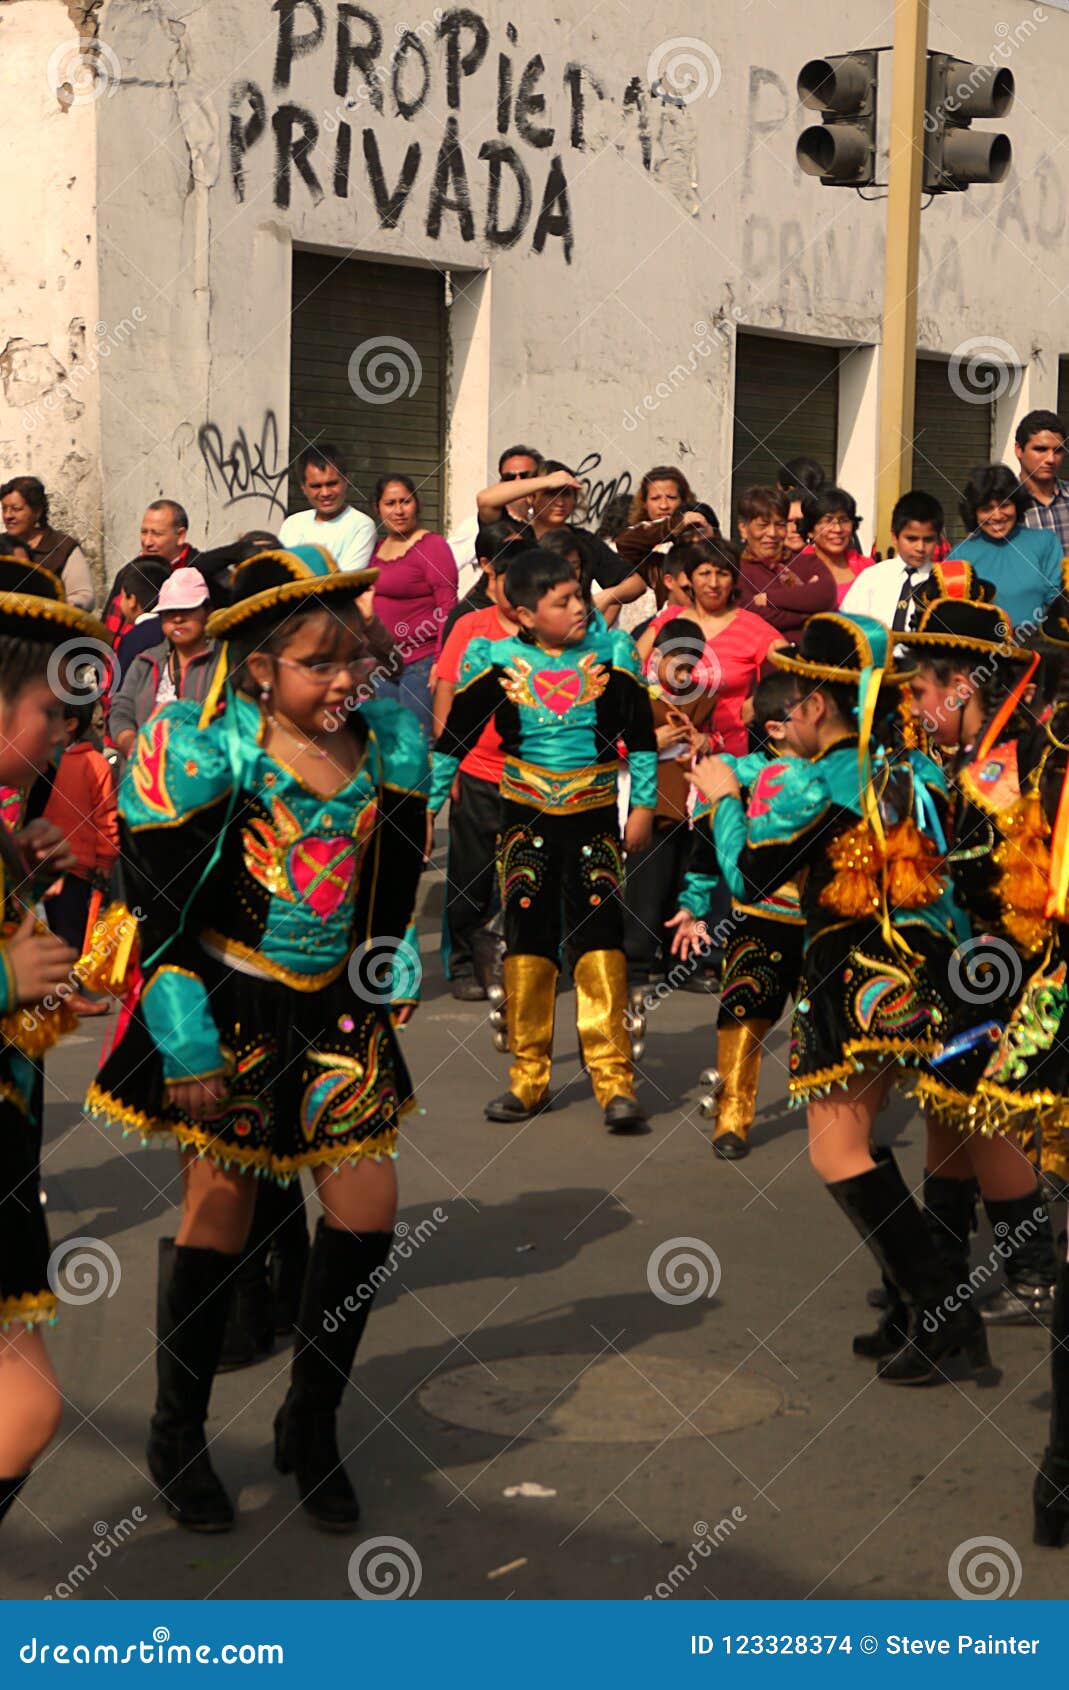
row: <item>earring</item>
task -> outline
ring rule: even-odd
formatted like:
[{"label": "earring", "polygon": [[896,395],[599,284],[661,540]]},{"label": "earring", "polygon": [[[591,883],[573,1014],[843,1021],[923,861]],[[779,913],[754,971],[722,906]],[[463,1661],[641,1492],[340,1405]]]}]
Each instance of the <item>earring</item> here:
[{"label": "earring", "polygon": [[269,704],[271,695],[269,686],[261,686],[260,693],[260,699],[261,705],[265,707]]}]

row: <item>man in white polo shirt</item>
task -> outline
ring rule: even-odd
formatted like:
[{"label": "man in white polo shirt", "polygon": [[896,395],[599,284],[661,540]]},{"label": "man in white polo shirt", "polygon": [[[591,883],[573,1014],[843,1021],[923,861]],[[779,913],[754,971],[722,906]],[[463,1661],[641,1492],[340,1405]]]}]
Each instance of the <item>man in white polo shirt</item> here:
[{"label": "man in white polo shirt", "polygon": [[280,538],[284,546],[310,543],[322,546],[330,552],[341,570],[357,570],[366,568],[376,542],[376,523],[348,503],[349,485],[345,461],[337,447],[326,442],[305,448],[298,460],[302,492],[313,509],[288,516],[281,525]]},{"label": "man in white polo shirt", "polygon": [[869,615],[895,631],[911,629],[917,621],[916,593],[930,575],[934,553],[943,535],[944,513],[939,501],[925,491],[915,490],[902,495],[894,508],[891,525],[897,555],[864,568],[849,588],[839,608],[847,615]]}]

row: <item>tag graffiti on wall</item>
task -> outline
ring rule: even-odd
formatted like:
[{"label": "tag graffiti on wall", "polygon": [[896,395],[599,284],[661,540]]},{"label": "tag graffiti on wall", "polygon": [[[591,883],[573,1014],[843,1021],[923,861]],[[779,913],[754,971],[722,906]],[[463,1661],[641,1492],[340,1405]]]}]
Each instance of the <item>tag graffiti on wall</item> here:
[{"label": "tag graffiti on wall", "polygon": [[267,409],[263,416],[258,439],[250,442],[243,426],[239,426],[233,439],[227,443],[218,424],[208,421],[198,429],[197,441],[212,491],[225,493],[224,507],[228,508],[249,499],[265,502],[268,509],[286,515],[285,488],[289,473],[289,465],[280,445],[278,423],[274,410]]},{"label": "tag graffiti on wall", "polygon": [[[345,0],[272,0],[268,10],[278,15],[271,90],[247,78],[233,82],[229,102],[229,159],[232,193],[244,203],[250,173],[270,161],[275,206],[285,211],[299,192],[318,205],[329,195],[346,201],[355,187],[372,200],[380,228],[395,228],[418,217],[428,239],[438,240],[445,225],[465,243],[479,241],[494,249],[512,249],[527,237],[530,251],[540,255],[554,241],[570,264],[576,240],[565,155],[588,150],[591,110],[611,98],[599,75],[588,65],[569,61],[559,78],[548,71],[543,53],[520,50],[516,25],[493,30],[481,13],[466,7],[439,8],[416,29],[405,29],[389,42],[374,9]],[[635,137],[644,170],[652,169],[650,90],[638,75],[619,90],[620,130]],[[409,139],[401,158],[397,139],[426,107],[431,95],[444,96],[447,117],[437,148],[422,138]],[[322,79],[322,100],[315,110],[291,97],[295,65],[311,60]],[[477,101],[480,112],[494,113],[496,133],[476,146],[471,119]]]}]

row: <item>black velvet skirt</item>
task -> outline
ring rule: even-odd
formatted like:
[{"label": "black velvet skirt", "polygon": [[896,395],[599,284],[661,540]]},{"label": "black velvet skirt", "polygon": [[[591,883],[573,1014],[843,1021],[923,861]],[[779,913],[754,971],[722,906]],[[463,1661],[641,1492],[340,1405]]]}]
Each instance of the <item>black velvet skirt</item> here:
[{"label": "black velvet skirt", "polygon": [[11,1059],[19,1064],[18,1084],[11,1074],[11,1060],[0,1066],[0,1331],[18,1322],[31,1326],[56,1319],[57,1300],[48,1283],[50,1245],[48,1229],[40,1198],[41,1110],[44,1071],[19,1055]]},{"label": "black velvet skirt", "polygon": [[806,951],[792,1025],[789,1087],[792,1098],[803,1101],[843,1083],[863,1068],[893,1064],[912,1090],[917,1070],[925,1071],[945,1040],[962,1030],[961,1013],[950,988],[949,969],[953,949],[947,940],[919,921],[898,929],[912,956],[886,941],[879,926],[853,922],[828,930],[815,939]]},{"label": "black velvet skirt", "polygon": [[399,1118],[413,1103],[410,1078],[386,1006],[357,999],[345,972],[331,984],[308,994],[261,976],[237,971],[206,956],[203,973],[227,1068],[227,1095],[208,1115],[195,1122],[168,1102],[160,1056],[137,1006],[120,1041],[105,1061],[87,1097],[86,1110],[93,1118],[149,1141],[164,1134],[222,1166],[239,1168],[287,1185],[306,1167],[332,1167],[364,1157],[395,1156]]}]

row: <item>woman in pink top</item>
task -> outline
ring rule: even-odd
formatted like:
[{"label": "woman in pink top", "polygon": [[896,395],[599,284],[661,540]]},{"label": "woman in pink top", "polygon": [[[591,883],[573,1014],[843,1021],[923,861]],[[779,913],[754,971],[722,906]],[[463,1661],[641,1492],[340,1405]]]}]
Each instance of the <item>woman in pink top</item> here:
[{"label": "woman in pink top", "polygon": [[693,685],[717,696],[714,711],[706,726],[716,748],[735,756],[748,751],[748,733],[742,719],[742,706],[755,689],[770,651],[786,644],[775,628],[754,613],[740,608],[736,601],[739,561],[737,549],[723,539],[695,543],[688,547],[684,566],[693,592],[693,608],[686,610],[670,605],[658,614],[637,645],[644,662],[660,629],[670,619],[683,615],[699,624],[706,639],[702,657],[692,671]]},{"label": "woman in pink top", "polygon": [[413,480],[405,474],[382,477],[375,487],[374,509],[385,531],[368,564],[381,572],[374,589],[374,613],[394,638],[404,666],[398,679],[382,682],[383,691],[417,713],[432,738],[431,673],[440,648],[445,620],[457,602],[457,568],[453,552],[444,537],[419,525],[419,500]]},{"label": "woman in pink top", "polygon": [[856,577],[874,560],[858,551],[856,537],[859,520],[856,502],[850,493],[839,487],[827,487],[803,500],[798,530],[807,543],[797,557],[797,563],[809,556],[816,556],[836,581],[838,608]]}]

